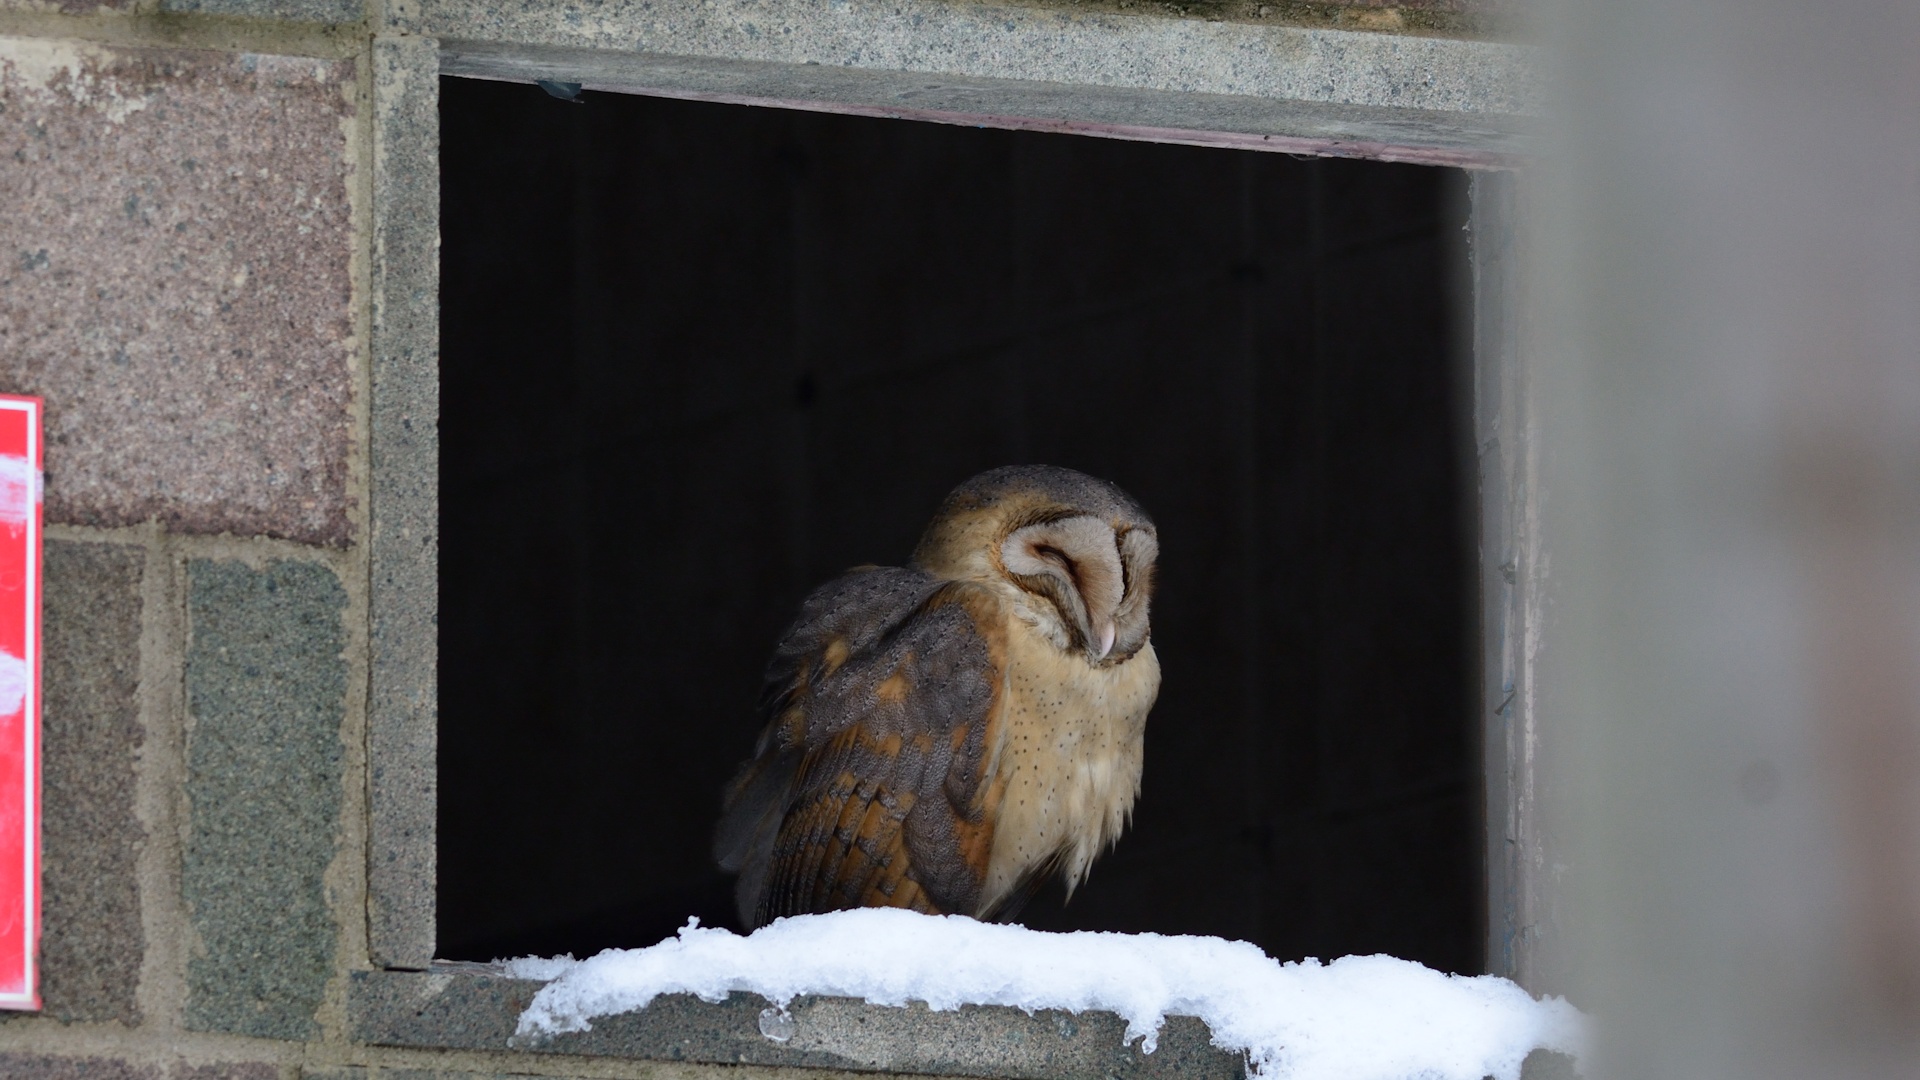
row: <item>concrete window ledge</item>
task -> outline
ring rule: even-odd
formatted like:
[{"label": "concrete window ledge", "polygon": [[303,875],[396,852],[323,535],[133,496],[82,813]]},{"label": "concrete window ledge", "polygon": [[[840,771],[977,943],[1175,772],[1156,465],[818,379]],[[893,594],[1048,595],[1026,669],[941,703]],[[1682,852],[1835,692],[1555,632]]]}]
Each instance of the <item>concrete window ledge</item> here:
[{"label": "concrete window ledge", "polygon": [[[558,1036],[542,1044],[514,1047],[527,1053],[676,1061],[813,1067],[1029,1080],[1130,1080],[1166,1077],[1187,1080],[1238,1080],[1246,1075],[1241,1056],[1212,1047],[1205,1024],[1192,1017],[1170,1017],[1151,1056],[1123,1042],[1125,1021],[1112,1013],[1043,1011],[1030,1015],[1009,1006],[968,1006],[952,1012],[877,1006],[849,998],[800,997],[790,1004],[791,1036],[783,1043],[761,1033],[761,1014],[770,1004],[758,995],[737,992],[721,1003],[708,1003],[690,995],[665,995],[640,1012],[597,1019],[591,1031]],[[437,965],[430,972],[356,972],[348,995],[354,1039],[371,1045],[500,1051],[507,1049],[518,1018],[542,983],[503,977],[482,965]]]},{"label": "concrete window ledge", "polygon": [[[734,993],[723,1003],[708,1003],[689,995],[665,995],[640,1012],[597,1019],[591,1031],[562,1035],[535,1045],[509,1046],[518,1018],[542,983],[504,977],[486,965],[438,964],[426,972],[356,971],[349,990],[350,1031],[357,1042],[381,1046],[499,1051],[645,1060],[807,1067],[1020,1080],[1243,1080],[1247,1073],[1241,1056],[1212,1046],[1206,1024],[1194,1017],[1169,1017],[1150,1056],[1124,1042],[1125,1021],[1110,1012],[1023,1011],[1003,1006],[966,1006],[951,1012],[877,1006],[853,999],[803,996],[790,1003],[791,1033],[783,1043],[762,1033],[762,1013],[770,1003],[754,994]],[[1566,1057],[1538,1052],[1528,1058],[1522,1080],[1570,1080],[1576,1075]]]}]

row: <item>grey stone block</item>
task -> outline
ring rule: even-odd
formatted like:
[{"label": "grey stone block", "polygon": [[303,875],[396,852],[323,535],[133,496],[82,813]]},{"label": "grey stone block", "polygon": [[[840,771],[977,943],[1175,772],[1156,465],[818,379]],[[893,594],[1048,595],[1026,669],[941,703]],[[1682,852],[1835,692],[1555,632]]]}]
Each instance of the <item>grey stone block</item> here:
[{"label": "grey stone block", "polygon": [[364,0],[161,0],[160,9],[165,12],[237,16],[285,21],[332,24],[360,22],[365,16]]},{"label": "grey stone block", "polygon": [[[1246,1075],[1242,1056],[1213,1048],[1205,1023],[1190,1017],[1170,1017],[1151,1056],[1122,1041],[1126,1022],[1112,1013],[1025,1012],[1008,1007],[970,1006],[951,1012],[877,1006],[843,998],[801,997],[791,1003],[792,1033],[786,1042],[775,1042],[761,1032],[761,1015],[769,1003],[756,995],[737,993],[715,1005],[688,995],[665,995],[640,1012],[596,1019],[591,1031],[566,1034],[518,1048],[526,1052],[651,1060],[808,1067],[1035,1080],[1121,1080],[1165,1077],[1238,1080]],[[356,972],[349,990],[350,1031],[355,1040],[381,1045],[492,1050],[507,1049],[518,1018],[542,984],[502,978],[469,969],[427,973]]]},{"label": "grey stone block", "polygon": [[0,1074],[13,1080],[163,1080],[163,1074],[157,1066],[97,1057],[66,1057],[19,1053],[0,1052]]},{"label": "grey stone block", "polygon": [[202,947],[188,962],[188,1027],[290,1040],[317,1036],[314,1013],[334,964],[337,928],[325,899],[322,877],[334,854],[342,794],[342,741],[347,676],[341,615],[346,601],[341,583],[323,566],[282,560],[257,570],[239,562],[196,560],[189,564],[190,642],[184,671],[190,723],[187,752],[189,827],[182,867],[182,892]]},{"label": "grey stone block", "polygon": [[375,120],[371,450],[371,544],[369,754],[370,761],[369,942],[375,964],[423,969],[433,958],[434,936],[437,702],[438,518],[438,52],[432,39],[380,39],[374,43]]},{"label": "grey stone block", "polygon": [[135,765],[141,742],[137,702],[144,551],[131,546],[50,541],[44,550],[43,787],[43,923],[41,990],[47,1014],[66,1020],[139,1022],[135,993],[143,952],[135,852],[144,835],[134,809]]},{"label": "grey stone block", "polygon": [[179,531],[268,535],[339,546],[349,540],[347,477],[353,354],[349,127],[355,71],[353,61],[168,49],[112,48],[71,41],[0,38],[0,265],[0,388],[46,398],[47,514],[54,521],[117,527],[154,518]]}]

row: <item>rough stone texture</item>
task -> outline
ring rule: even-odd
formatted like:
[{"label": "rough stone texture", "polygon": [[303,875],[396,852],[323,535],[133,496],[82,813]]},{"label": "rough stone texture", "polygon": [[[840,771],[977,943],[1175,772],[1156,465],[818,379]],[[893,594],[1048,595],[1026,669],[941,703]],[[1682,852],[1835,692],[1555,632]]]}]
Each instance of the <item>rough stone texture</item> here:
[{"label": "rough stone texture", "polygon": [[237,562],[197,560],[189,564],[191,635],[185,677],[190,723],[187,757],[191,823],[182,868],[182,891],[202,947],[189,959],[186,1022],[192,1028],[300,1040],[319,1034],[313,1015],[334,962],[335,924],[326,906],[322,877],[334,853],[342,792],[341,733],[346,691],[342,585],[327,568],[282,560],[258,570]]},{"label": "rough stone texture", "polygon": [[1399,8],[1455,12],[1504,12],[1513,6],[1501,0],[1331,0],[1330,6],[1364,8]]},{"label": "rough stone texture", "polygon": [[0,1075],[12,1080],[278,1080],[280,1073],[278,1066],[260,1062],[204,1064],[194,1065],[177,1062],[167,1065],[136,1063],[100,1057],[68,1057],[0,1052]]},{"label": "rough stone texture", "polygon": [[[529,1080],[527,1072],[468,1072],[463,1068],[398,1068],[375,1065],[324,1065],[320,1067],[300,1068],[300,1080]],[[802,1080],[872,1080],[872,1072],[845,1072],[808,1067]],[[733,1071],[723,1065],[696,1070],[683,1067],[673,1071],[674,1076],[728,1076]],[[556,1072],[540,1072],[540,1076],[548,1076],[553,1080],[571,1080]],[[911,1080],[899,1072],[891,1072],[890,1076],[904,1080]]]},{"label": "rough stone texture", "polygon": [[336,545],[349,540],[347,477],[351,348],[347,131],[353,62],[175,50],[108,49],[72,42],[0,38],[0,293],[0,388],[47,398],[47,517],[62,522],[118,526],[154,517],[178,530],[269,535]]},{"label": "rough stone texture", "polygon": [[500,1074],[479,1074],[471,1072],[370,1066],[306,1067],[300,1073],[301,1080],[505,1080]]},{"label": "rough stone texture", "polygon": [[171,1080],[278,1080],[280,1073],[279,1068],[272,1064],[256,1062],[243,1062],[177,1066],[174,1070]]},{"label": "rough stone texture", "polygon": [[278,1066],[259,1062],[191,1065],[177,1062],[167,1065],[136,1063],[100,1057],[68,1057],[0,1052],[0,1075],[11,1080],[278,1080],[280,1073]]},{"label": "rough stone texture", "polygon": [[386,11],[394,29],[453,39],[507,41],[695,57],[1048,82],[1093,87],[1117,87],[1466,113],[1533,114],[1543,96],[1533,54],[1524,46],[1443,38],[1223,22],[1149,15],[1091,13],[968,4],[901,4],[894,0],[715,0],[707,4],[639,5],[620,0],[581,0],[561,19],[543,5],[500,5],[493,0],[392,0]]},{"label": "rough stone texture", "polygon": [[365,15],[363,0],[161,0],[160,10],[171,13],[188,13],[241,16],[252,18],[331,24],[359,22]]},{"label": "rough stone texture", "polygon": [[158,1066],[95,1057],[66,1057],[0,1052],[0,1075],[13,1080],[163,1080],[165,1075]]},{"label": "rough stone texture", "polygon": [[[300,1080],[529,1080],[534,1074],[512,1070],[497,1072],[469,1072],[463,1068],[397,1068],[379,1065],[321,1065],[300,1069]],[[808,1068],[800,1080],[872,1080],[871,1072],[846,1072]],[[704,1068],[676,1068],[671,1076],[730,1076],[733,1071],[723,1065]],[[539,1072],[552,1080],[572,1080],[572,1075],[555,1072]],[[890,1076],[904,1080],[911,1080],[899,1072],[891,1072]]]},{"label": "rough stone texture", "polygon": [[323,1066],[303,1068],[299,1074],[300,1080],[501,1080],[499,1074],[478,1074],[465,1071],[457,1071],[369,1066]]},{"label": "rough stone texture", "polygon": [[1484,36],[1491,32],[1514,29],[1519,22],[1523,0],[1009,0],[1014,4],[1082,15],[1090,11],[1185,18],[1209,21],[1266,22],[1310,26],[1334,26],[1375,31],[1414,31],[1450,33],[1460,36]]},{"label": "rough stone texture", "polygon": [[376,964],[423,969],[434,954],[437,691],[439,371],[438,362],[439,175],[438,52],[433,40],[378,39],[374,46],[376,118],[373,360],[371,414],[371,545],[369,755],[370,761],[369,942]]},{"label": "rough stone texture", "polygon": [[140,649],[142,550],[127,545],[47,542],[44,555],[43,929],[41,987],[46,1013],[65,1020],[139,1022],[135,993],[142,957],[140,909],[135,876],[136,850],[144,835],[134,810],[135,764],[141,741],[137,698]]},{"label": "rough stone texture", "polygon": [[136,0],[0,0],[0,11],[14,10],[35,11],[55,11],[63,14],[82,15],[104,10],[123,10],[133,6]]},{"label": "rough stone texture", "polygon": [[[515,1070],[477,1072],[383,1066],[318,1066],[301,1069],[300,1080],[517,1080],[524,1080],[529,1074]],[[871,1080],[872,1074],[829,1070],[810,1069],[801,1075],[801,1080]],[[703,1069],[693,1069],[683,1066],[670,1075],[680,1077],[705,1075],[720,1078],[732,1074],[727,1066],[709,1066]],[[558,1080],[571,1080],[567,1075],[543,1072],[538,1075]],[[895,1072],[887,1075],[903,1080],[913,1080],[909,1075]]]},{"label": "rough stone texture", "polygon": [[[802,996],[789,1005],[796,1032],[788,1043],[776,1043],[759,1033],[759,1016],[769,1003],[757,995],[736,993],[717,1005],[686,995],[665,995],[640,1012],[596,1019],[592,1029],[518,1047],[531,1053],[902,1072],[935,1075],[1071,1080],[1178,1077],[1194,1080],[1238,1080],[1246,1075],[1242,1057],[1212,1047],[1205,1024],[1191,1017],[1170,1017],[1151,1056],[1124,1042],[1125,1021],[1106,1011],[1071,1014],[1049,1010],[1030,1015],[1008,1007],[967,1006],[952,1012],[878,1006],[851,999]],[[355,972],[349,991],[350,1030],[355,1040],[382,1045],[498,1050],[508,1047],[517,1019],[541,984],[465,970],[430,973]]]}]

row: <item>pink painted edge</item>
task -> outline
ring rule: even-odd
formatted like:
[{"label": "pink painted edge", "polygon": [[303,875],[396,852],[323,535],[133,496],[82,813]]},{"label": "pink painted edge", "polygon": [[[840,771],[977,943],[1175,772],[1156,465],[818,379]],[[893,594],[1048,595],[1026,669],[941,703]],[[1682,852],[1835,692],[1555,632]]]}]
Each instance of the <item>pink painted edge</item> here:
[{"label": "pink painted edge", "polygon": [[[43,582],[43,503],[37,492],[30,502],[26,542],[29,546],[26,627],[25,640],[32,672],[24,708],[28,738],[26,776],[28,813],[27,822],[25,883],[27,905],[25,955],[27,985],[22,993],[0,994],[0,1011],[41,1011],[44,1006],[39,991],[42,902],[41,881],[42,798],[41,709],[42,647],[41,638],[41,589]],[[0,407],[26,412],[28,429],[27,458],[34,471],[44,470],[43,398],[31,395],[0,394]]]}]

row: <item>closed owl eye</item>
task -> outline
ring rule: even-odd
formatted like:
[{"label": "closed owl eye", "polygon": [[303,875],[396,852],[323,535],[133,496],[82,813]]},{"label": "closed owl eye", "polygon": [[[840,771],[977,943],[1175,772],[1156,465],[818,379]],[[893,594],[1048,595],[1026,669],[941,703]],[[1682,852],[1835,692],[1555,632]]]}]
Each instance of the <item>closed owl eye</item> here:
[{"label": "closed owl eye", "polygon": [[1033,551],[1036,557],[1052,563],[1064,571],[1072,581],[1076,588],[1080,586],[1077,566],[1072,558],[1058,548],[1043,544],[1034,546]]},{"label": "closed owl eye", "polygon": [[1001,547],[1002,562],[1017,586],[1048,601],[1058,614],[1061,627],[1074,648],[1084,650],[1092,662],[1099,662],[1110,653],[1116,638],[1115,614],[1124,597],[1124,572],[1114,530],[1104,519],[1078,515],[1029,525],[1012,531]]}]

